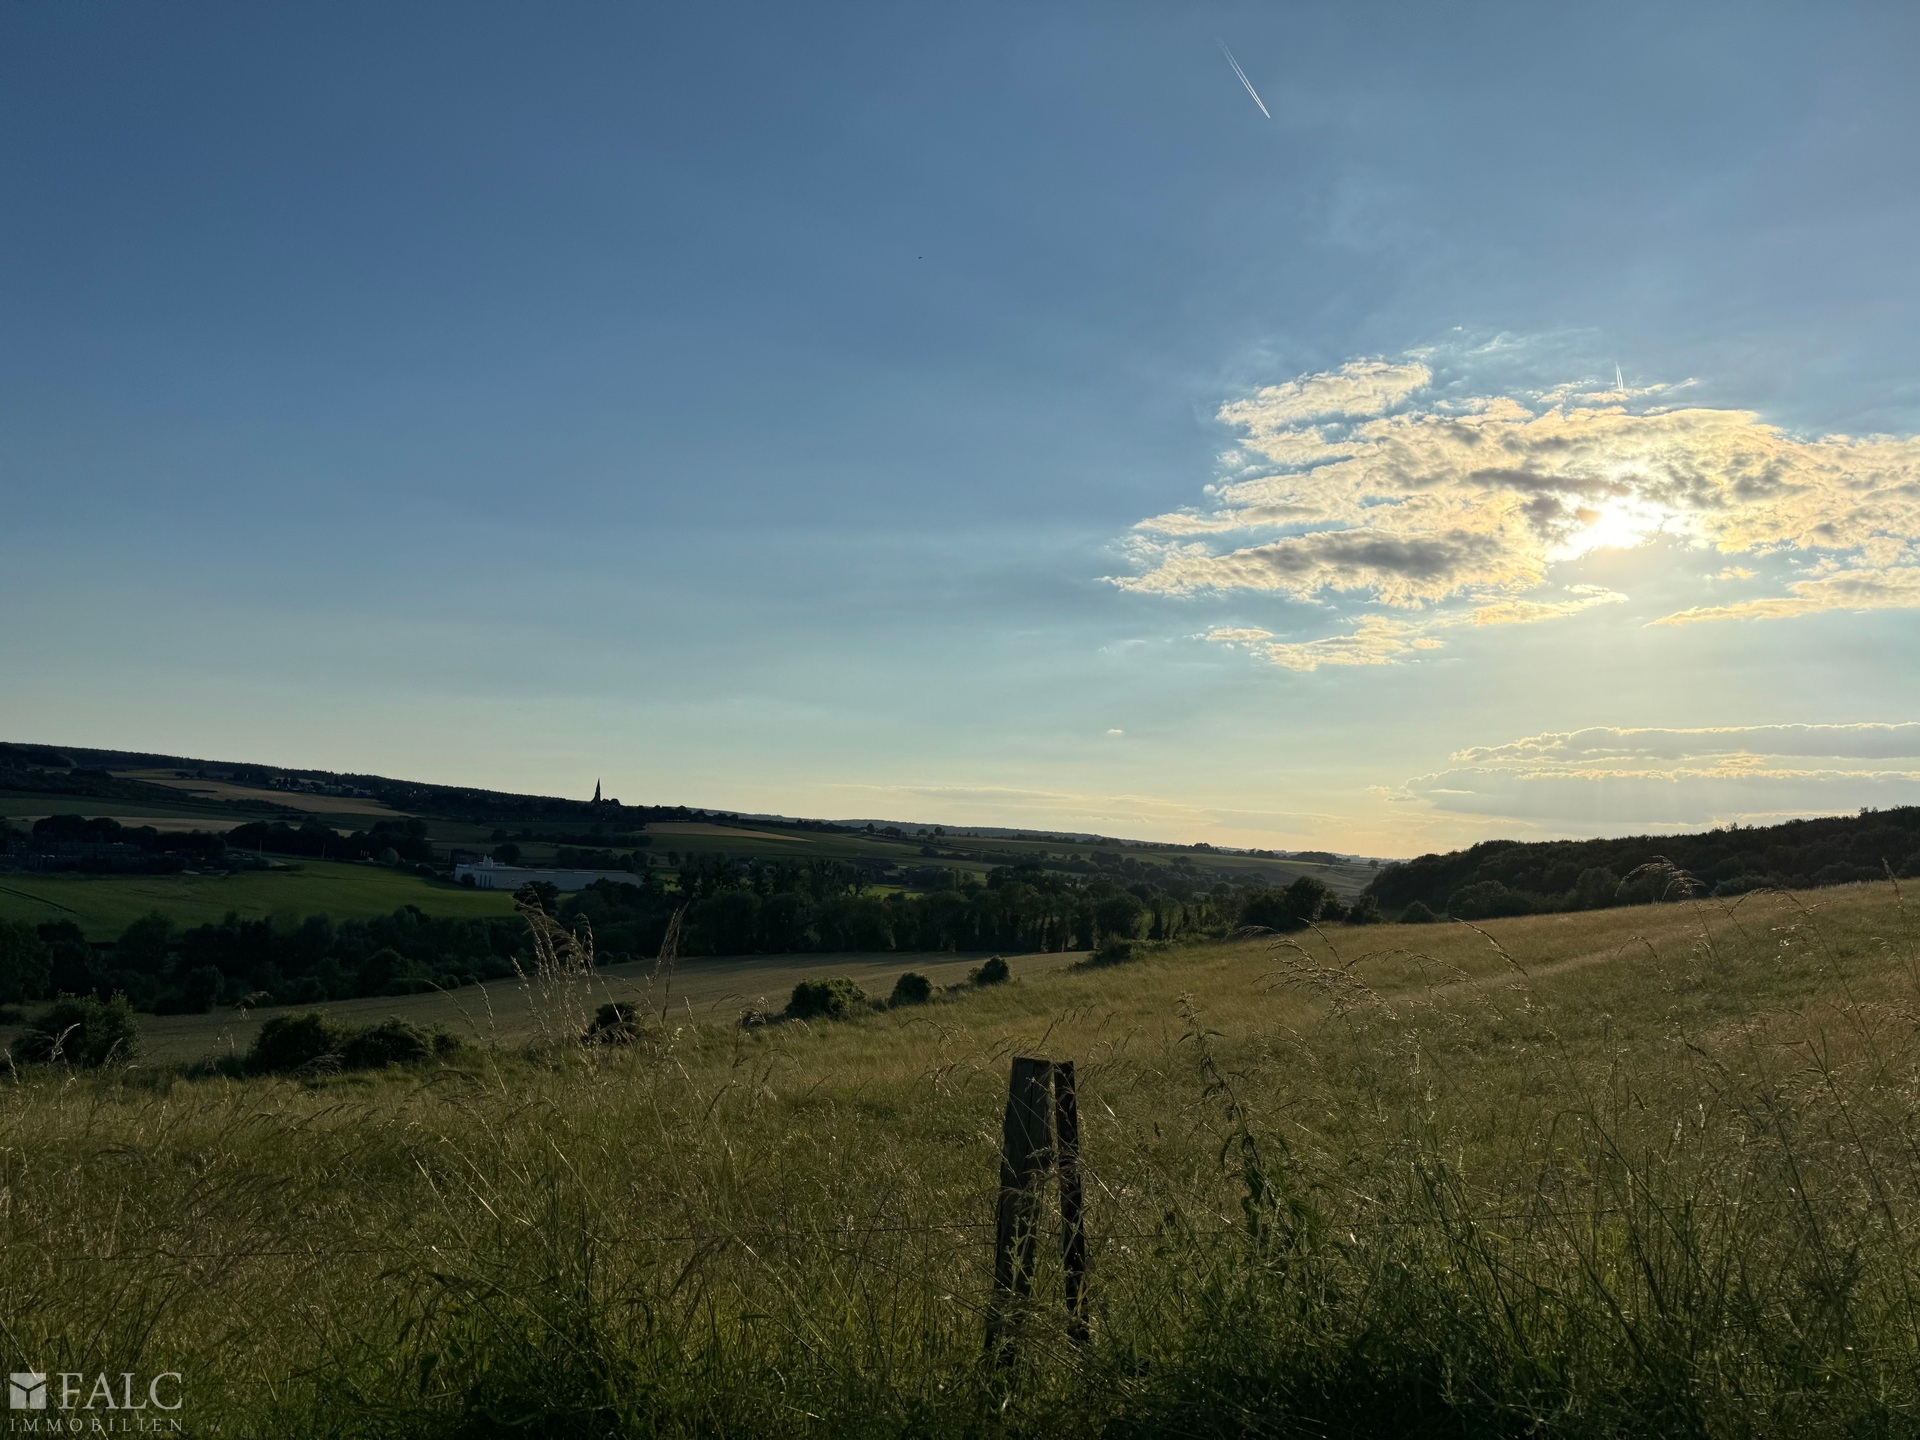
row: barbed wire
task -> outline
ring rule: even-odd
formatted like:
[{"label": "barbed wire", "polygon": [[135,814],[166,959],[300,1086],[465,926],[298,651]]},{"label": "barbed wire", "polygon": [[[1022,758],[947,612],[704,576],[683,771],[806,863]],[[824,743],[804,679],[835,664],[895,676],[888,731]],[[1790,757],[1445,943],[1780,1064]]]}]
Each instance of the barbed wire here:
[{"label": "barbed wire", "polygon": [[[754,1227],[698,1232],[589,1236],[600,1247],[708,1246],[728,1242],[747,1246],[780,1242],[830,1242],[838,1246],[884,1235],[929,1236],[981,1232],[971,1245],[990,1244],[994,1221],[952,1221],[811,1227]],[[1439,1214],[1407,1218],[1380,1216],[1329,1221],[1329,1229],[1358,1232],[1438,1226],[1482,1230],[1497,1224],[1570,1222],[1632,1214],[1671,1216],[1688,1213],[1805,1207],[1806,1202],[1794,1196],[1763,1199],[1689,1202],[1683,1205],[1622,1205],[1568,1208],[1542,1207],[1516,1212]],[[327,1258],[400,1255],[500,1253],[500,1244],[437,1240],[375,1245],[242,1248],[208,1251],[156,1246],[112,1250],[93,1255],[43,1251],[40,1260],[73,1264],[156,1258],[213,1263],[269,1258]],[[1218,1243],[1248,1239],[1245,1222],[1202,1227],[1174,1223],[1143,1230],[1105,1230],[1088,1226],[1089,1245],[1147,1241]],[[1038,1233],[1045,1234],[1055,1227],[1042,1225]]]}]

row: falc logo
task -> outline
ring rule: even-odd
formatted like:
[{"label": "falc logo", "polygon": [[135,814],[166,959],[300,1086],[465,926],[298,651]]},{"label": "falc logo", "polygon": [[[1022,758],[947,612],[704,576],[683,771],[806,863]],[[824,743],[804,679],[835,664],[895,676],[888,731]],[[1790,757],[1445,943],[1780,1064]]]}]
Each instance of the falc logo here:
[{"label": "falc logo", "polygon": [[[183,1407],[182,1378],[180,1372],[160,1372],[139,1385],[135,1372],[105,1373],[23,1371],[8,1374],[8,1408],[12,1411],[85,1411],[94,1413],[94,1423],[87,1427],[90,1432],[178,1431],[178,1422],[153,1417],[154,1423],[133,1423],[132,1415],[139,1412],[177,1412]],[[60,1433],[82,1424],[77,1418],[68,1423],[49,1417],[46,1433]],[[101,1412],[116,1412],[117,1424],[100,1425]]]}]

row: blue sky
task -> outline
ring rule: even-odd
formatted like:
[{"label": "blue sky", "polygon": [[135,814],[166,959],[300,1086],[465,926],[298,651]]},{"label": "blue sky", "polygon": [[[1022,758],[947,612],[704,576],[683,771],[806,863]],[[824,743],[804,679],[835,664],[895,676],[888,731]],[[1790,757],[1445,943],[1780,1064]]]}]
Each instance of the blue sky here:
[{"label": "blue sky", "polygon": [[[755,810],[1081,828],[1221,843],[1403,854],[1498,835],[1615,833],[1920,800],[1920,624],[1920,365],[1916,364],[1920,13],[1907,6],[1156,6],[113,5],[70,0],[0,10],[0,610],[0,734],[576,793]],[[1221,54],[1226,43],[1272,112],[1258,110]]]}]

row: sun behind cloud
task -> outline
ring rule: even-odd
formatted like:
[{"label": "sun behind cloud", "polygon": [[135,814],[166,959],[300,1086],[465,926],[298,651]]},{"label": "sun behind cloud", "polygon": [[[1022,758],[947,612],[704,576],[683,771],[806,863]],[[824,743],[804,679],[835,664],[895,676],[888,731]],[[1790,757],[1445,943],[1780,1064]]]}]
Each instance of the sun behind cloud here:
[{"label": "sun behind cloud", "polygon": [[[1693,607],[1661,617],[1659,624],[1790,617],[1822,611],[1920,607],[1920,439],[1913,437],[1797,437],[1748,411],[1671,405],[1679,386],[1563,387],[1522,395],[1438,396],[1426,362],[1368,359],[1266,388],[1222,406],[1217,417],[1240,435],[1206,506],[1142,519],[1127,542],[1136,573],[1110,578],[1123,590],[1171,597],[1238,591],[1309,603],[1343,599],[1364,609],[1346,633],[1294,641],[1249,626],[1210,631],[1205,639],[1242,648],[1289,669],[1400,663],[1444,644],[1438,634],[1456,625],[1539,623],[1627,598],[1589,585],[1554,584],[1559,571],[1601,550],[1637,548],[1659,538],[1727,556],[1786,556],[1805,570],[1779,593]],[[1735,565],[1701,581],[1753,578],[1754,571]]]}]

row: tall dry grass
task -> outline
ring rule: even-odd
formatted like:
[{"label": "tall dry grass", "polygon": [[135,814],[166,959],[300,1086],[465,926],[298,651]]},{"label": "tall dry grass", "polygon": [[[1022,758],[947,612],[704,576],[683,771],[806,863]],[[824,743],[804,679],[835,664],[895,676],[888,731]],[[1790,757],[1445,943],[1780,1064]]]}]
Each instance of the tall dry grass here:
[{"label": "tall dry grass", "polygon": [[[580,1016],[553,1016],[548,1043],[515,1052],[480,1046],[458,1065],[313,1082],[198,1080],[136,1070],[101,1077],[28,1076],[0,1091],[0,1335],[13,1368],[183,1371],[189,1423],[224,1435],[789,1434],[1894,1435],[1920,1427],[1914,1228],[1920,1189],[1920,972],[1899,897],[1885,886],[1848,891],[1501,922],[1337,932],[1175,951],[1135,965],[1051,976],[847,1023],[723,1032],[654,1018],[631,1049],[564,1044]],[[1012,1053],[1067,1055],[1078,1062],[1092,1266],[1093,1342],[1071,1344],[1049,1259],[1011,1371],[982,1363],[999,1112]]]}]

